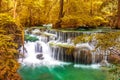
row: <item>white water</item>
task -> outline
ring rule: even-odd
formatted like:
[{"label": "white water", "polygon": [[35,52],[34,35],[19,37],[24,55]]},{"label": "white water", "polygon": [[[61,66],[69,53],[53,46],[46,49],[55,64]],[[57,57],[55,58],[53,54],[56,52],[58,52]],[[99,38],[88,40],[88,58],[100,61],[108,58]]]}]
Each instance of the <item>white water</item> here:
[{"label": "white water", "polygon": [[[51,53],[51,52],[48,47],[44,42],[40,42],[43,48],[43,52],[41,53],[36,53],[35,50],[35,44],[38,42],[29,42],[25,44],[25,47],[27,51],[27,53],[25,53],[25,59],[24,57],[22,61],[22,58],[18,59],[20,60],[18,61],[24,65],[34,65],[32,66],[37,65],[42,65],[43,67],[43,65],[47,66],[52,65],[60,65],[63,63],[61,62],[53,59],[53,57],[52,59],[50,55]],[[43,58],[45,58],[43,60],[37,59],[36,56],[38,54],[43,54]]]},{"label": "white water", "polygon": [[94,50],[94,47],[90,46],[89,43],[79,43],[81,44],[77,44],[76,47],[83,48],[81,47],[85,47],[89,49],[90,50]]},{"label": "white water", "polygon": [[[24,51],[25,53],[25,58],[20,58],[19,61],[21,64],[26,65],[30,65],[34,66],[39,65],[44,66],[48,66],[53,65],[51,66],[58,65],[64,65],[68,64],[67,65],[71,63],[68,63],[59,61],[60,52],[63,52],[63,49],[58,49],[58,52],[57,59],[56,61],[54,57],[51,57],[52,54],[53,56],[57,53],[54,51],[52,52],[50,49],[49,44],[52,43],[56,44],[57,45],[65,45],[72,46],[75,44],[71,43],[71,39],[68,39],[67,42],[60,42],[60,38],[61,38],[59,35],[57,40],[54,40],[54,37],[57,37],[56,34],[54,34],[46,32],[41,32],[40,30],[36,29],[31,32],[34,33],[30,35],[33,36],[37,36],[35,37],[39,38],[39,41],[33,42],[28,42],[24,44],[26,45],[24,45],[26,49],[26,51]],[[88,44],[90,43],[81,43],[83,44],[78,44],[74,46],[76,47],[80,47],[78,48],[86,47],[90,50],[94,50],[94,47],[90,45]],[[74,67],[83,67],[90,68],[88,67],[93,68],[97,68],[99,67],[98,63],[96,66],[96,64],[92,65],[86,65],[88,66],[82,65],[76,65],[75,63]],[[40,44],[42,47],[42,52],[36,52],[35,49],[36,44]],[[39,59],[35,57],[39,54],[43,54],[43,59]],[[47,42],[47,37],[44,35],[47,35],[48,37],[48,34],[51,38],[49,42]],[[33,35],[33,34],[37,34],[35,33],[40,33],[44,34],[40,36]],[[93,63],[94,61],[95,57],[94,59],[94,53],[93,56]],[[22,50],[22,46],[21,49],[21,54],[23,51]],[[62,59],[63,61],[63,57],[62,55]]]},{"label": "white water", "polygon": [[[27,51],[24,51],[24,53],[25,58],[20,58],[19,61],[21,64],[26,65],[32,65],[33,66],[40,65],[44,66],[57,65],[67,64],[67,63],[56,60],[51,57],[52,52],[51,51],[48,44],[43,41],[46,41],[46,37],[44,36],[40,36],[32,35],[40,32],[40,30],[36,29],[34,30],[33,30],[31,35],[29,36],[34,36],[40,39],[38,40],[40,41],[32,42],[28,42],[24,44],[25,50]],[[42,47],[42,52],[36,52],[35,49],[36,44],[40,44]],[[38,59],[35,57],[39,54],[43,54],[43,59]],[[55,35],[54,34],[50,34],[45,32],[42,34],[53,36],[51,37],[55,37]],[[23,47],[20,48],[20,53],[22,53],[23,55]]]},{"label": "white water", "polygon": [[74,67],[77,68],[88,68],[99,69],[100,65],[101,64],[97,64],[85,65],[79,64],[75,64]]}]

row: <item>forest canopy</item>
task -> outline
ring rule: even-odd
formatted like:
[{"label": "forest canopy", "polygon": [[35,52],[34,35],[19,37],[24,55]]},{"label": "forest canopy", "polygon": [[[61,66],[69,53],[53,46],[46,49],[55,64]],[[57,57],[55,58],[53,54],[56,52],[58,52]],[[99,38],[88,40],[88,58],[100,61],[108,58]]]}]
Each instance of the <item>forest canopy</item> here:
[{"label": "forest canopy", "polygon": [[[62,29],[63,28],[68,28],[85,27],[101,27],[105,26],[114,27],[118,26],[117,22],[119,22],[118,17],[118,15],[117,15],[119,11],[118,8],[118,1],[120,0],[33,0],[0,0],[0,14],[3,13],[7,13],[11,16],[23,26],[27,27],[30,26],[39,26],[45,24],[53,24],[53,28],[60,27],[61,24]],[[59,22],[60,25],[58,25]],[[57,23],[57,26],[56,24]]]}]

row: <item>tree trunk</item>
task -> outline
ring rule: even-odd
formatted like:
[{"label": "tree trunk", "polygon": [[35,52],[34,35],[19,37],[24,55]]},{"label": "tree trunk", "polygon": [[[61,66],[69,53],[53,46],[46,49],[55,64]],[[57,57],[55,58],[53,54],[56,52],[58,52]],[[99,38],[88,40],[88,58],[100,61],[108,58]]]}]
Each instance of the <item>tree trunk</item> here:
[{"label": "tree trunk", "polygon": [[93,1],[91,0],[90,3],[90,8],[91,6],[90,10],[90,14],[92,17],[93,13]]},{"label": "tree trunk", "polygon": [[58,19],[54,25],[53,27],[56,28],[61,28],[61,24],[62,20],[61,19],[63,16],[63,10],[64,0],[60,0],[60,2],[59,9],[60,7]]},{"label": "tree trunk", "polygon": [[[25,55],[24,51],[25,52],[24,40],[24,28],[23,28],[22,32],[21,36],[22,34],[22,40],[23,52],[23,56]],[[22,59],[23,62],[23,57]]]},{"label": "tree trunk", "polygon": [[32,10],[30,6],[28,7],[29,15],[29,19],[28,26],[32,26]]},{"label": "tree trunk", "polygon": [[2,0],[0,0],[0,9],[2,6]]},{"label": "tree trunk", "polygon": [[113,26],[117,29],[120,29],[120,0],[118,0],[118,9],[116,21],[114,22],[115,26]]},{"label": "tree trunk", "polygon": [[120,0],[118,0],[118,9],[117,20],[117,24],[116,29],[118,29],[119,28],[120,30]]},{"label": "tree trunk", "polygon": [[60,20],[63,16],[63,6],[64,0],[60,0],[60,8],[59,15],[58,19]]},{"label": "tree trunk", "polygon": [[0,11],[1,13],[2,5],[2,0],[0,0]]},{"label": "tree trunk", "polygon": [[13,17],[15,20],[16,16],[16,12],[17,6],[17,2],[18,1],[14,0],[14,4],[13,13]]}]

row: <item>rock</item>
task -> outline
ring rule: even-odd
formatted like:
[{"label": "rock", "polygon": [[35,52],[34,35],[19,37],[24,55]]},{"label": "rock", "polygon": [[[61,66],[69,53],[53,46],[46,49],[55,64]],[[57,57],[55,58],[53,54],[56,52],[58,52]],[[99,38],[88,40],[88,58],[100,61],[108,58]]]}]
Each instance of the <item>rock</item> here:
[{"label": "rock", "polygon": [[100,64],[101,66],[106,67],[104,66],[109,66],[109,64],[106,60],[102,60]]},{"label": "rock", "polygon": [[32,34],[40,34],[41,33],[39,29],[34,29],[33,31],[32,29]]},{"label": "rock", "polygon": [[103,54],[95,54],[95,63],[99,63],[103,60],[104,56]]},{"label": "rock", "polygon": [[120,56],[116,54],[112,54],[108,56],[108,61],[109,63],[113,63],[120,64]]},{"label": "rock", "polygon": [[41,57],[40,60],[43,60],[44,58],[45,57]]},{"label": "rock", "polygon": [[91,64],[92,62],[92,55],[90,49],[89,49],[86,47],[82,47],[80,48],[76,48],[74,55],[73,53],[74,58],[77,63],[87,64]]},{"label": "rock", "polygon": [[44,58],[43,59],[43,54],[39,54],[35,57],[37,57],[37,59],[43,60]]}]

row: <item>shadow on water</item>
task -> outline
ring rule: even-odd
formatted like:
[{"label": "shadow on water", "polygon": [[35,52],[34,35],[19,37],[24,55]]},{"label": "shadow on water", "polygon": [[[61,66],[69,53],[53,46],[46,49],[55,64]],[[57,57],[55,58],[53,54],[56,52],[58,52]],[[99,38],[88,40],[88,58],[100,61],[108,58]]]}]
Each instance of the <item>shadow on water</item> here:
[{"label": "shadow on water", "polygon": [[19,72],[22,78],[22,80],[105,80],[106,78],[106,72],[103,71],[99,69],[85,68],[76,68],[72,66],[74,65],[67,65],[65,66],[60,66],[48,67],[44,66],[36,67],[33,68],[33,67],[24,66],[19,69]]}]

